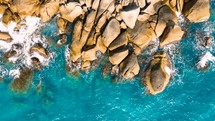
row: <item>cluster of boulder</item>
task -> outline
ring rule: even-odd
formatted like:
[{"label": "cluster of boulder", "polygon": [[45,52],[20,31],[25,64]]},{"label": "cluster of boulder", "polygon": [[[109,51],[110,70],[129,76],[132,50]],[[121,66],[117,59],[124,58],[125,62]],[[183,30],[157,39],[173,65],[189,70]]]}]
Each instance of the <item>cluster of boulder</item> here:
[{"label": "cluster of boulder", "polygon": [[[206,21],[210,15],[210,10],[209,0],[0,0],[0,14],[3,14],[3,23],[7,26],[12,21],[19,23],[20,20],[28,16],[36,16],[40,17],[42,22],[48,22],[53,16],[58,15],[57,24],[59,29],[60,37],[59,43],[63,44],[67,42],[66,29],[68,23],[72,23],[75,26],[72,34],[72,41],[70,47],[70,70],[74,72],[80,69],[85,70],[89,70],[102,53],[107,55],[111,64],[113,73],[116,70],[120,76],[127,80],[128,80],[136,76],[140,71],[140,66],[137,58],[148,46],[155,41],[159,41],[159,48],[162,48],[171,43],[177,42],[181,40],[185,32],[181,28],[178,23],[179,15],[183,15],[185,17],[191,22],[199,22]],[[151,94],[156,94],[164,90],[170,79],[169,69],[171,70],[170,58],[168,56],[166,52],[158,52],[152,56],[154,57],[148,66],[144,73],[144,83]],[[0,33],[0,39],[9,41],[11,40],[10,36],[4,33]],[[41,68],[37,61],[39,60],[34,58],[33,60],[35,68]],[[42,49],[36,50],[42,55],[47,53]],[[30,51],[35,51],[33,47]]]}]

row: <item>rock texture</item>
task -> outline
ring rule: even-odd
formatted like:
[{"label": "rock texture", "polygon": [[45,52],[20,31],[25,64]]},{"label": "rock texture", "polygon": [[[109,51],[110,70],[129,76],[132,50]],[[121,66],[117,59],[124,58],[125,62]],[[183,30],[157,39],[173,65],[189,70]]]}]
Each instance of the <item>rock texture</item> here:
[{"label": "rock texture", "polygon": [[154,59],[152,60],[151,61],[148,66],[144,73],[145,73],[143,77],[143,83],[146,87],[148,89],[149,93],[154,95],[162,92],[166,87],[170,80],[171,75],[172,65],[171,61],[167,53],[163,52],[158,52],[153,55]]}]

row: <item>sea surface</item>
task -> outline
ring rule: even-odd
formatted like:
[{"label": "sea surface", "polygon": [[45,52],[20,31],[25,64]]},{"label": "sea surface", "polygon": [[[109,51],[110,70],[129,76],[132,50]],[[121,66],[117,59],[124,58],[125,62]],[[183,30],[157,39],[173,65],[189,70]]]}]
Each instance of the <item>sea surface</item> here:
[{"label": "sea surface", "polygon": [[[187,38],[185,38],[179,43],[175,45],[170,45],[166,50],[170,55],[173,60],[174,68],[173,79],[163,93],[153,96],[146,93],[144,88],[140,82],[140,74],[133,81],[117,84],[112,82],[110,76],[103,78],[102,76],[101,67],[88,73],[82,72],[78,78],[73,77],[65,71],[65,52],[68,47],[66,46],[60,46],[56,45],[57,39],[55,34],[57,30],[56,24],[52,21],[46,24],[42,30],[41,33],[53,43],[49,45],[48,50],[53,53],[53,57],[50,60],[49,64],[40,71],[34,71],[33,83],[32,84],[29,92],[25,94],[17,94],[11,91],[10,84],[12,77],[9,73],[12,70],[16,70],[17,66],[11,65],[0,59],[0,67],[5,71],[0,72],[4,77],[4,81],[0,83],[0,121],[69,121],[215,121],[215,63],[210,60],[210,70],[202,71],[197,70],[196,66],[202,55],[208,52],[215,56],[215,43],[210,48],[204,49],[199,46],[197,34],[200,32],[215,37],[215,2],[211,0],[211,16],[209,21],[190,25],[190,31]],[[42,88],[41,92],[36,91],[36,86],[41,81],[42,83]],[[0,55],[2,58],[2,52]]]}]

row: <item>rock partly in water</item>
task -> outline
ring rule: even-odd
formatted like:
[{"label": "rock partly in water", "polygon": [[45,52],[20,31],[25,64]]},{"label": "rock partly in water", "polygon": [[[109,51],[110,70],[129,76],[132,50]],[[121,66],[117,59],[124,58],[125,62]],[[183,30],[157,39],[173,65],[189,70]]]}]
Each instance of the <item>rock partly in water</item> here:
[{"label": "rock partly in water", "polygon": [[153,95],[155,95],[162,92],[165,89],[169,82],[171,77],[171,73],[172,67],[171,61],[167,53],[162,51],[163,52],[157,52],[153,55],[154,59],[150,62],[144,73],[143,80],[142,78],[143,83],[146,87],[149,93]]}]

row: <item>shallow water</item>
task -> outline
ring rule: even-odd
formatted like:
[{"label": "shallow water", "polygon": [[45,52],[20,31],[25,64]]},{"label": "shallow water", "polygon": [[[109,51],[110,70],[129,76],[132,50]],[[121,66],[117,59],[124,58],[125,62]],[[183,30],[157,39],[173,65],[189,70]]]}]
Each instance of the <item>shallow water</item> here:
[{"label": "shallow water", "polygon": [[[208,51],[213,55],[215,55],[215,45],[206,50],[202,50],[197,44],[195,34],[198,31],[211,35],[215,38],[215,9],[211,9],[211,14],[210,21],[196,24],[191,24],[190,35],[178,44],[174,46],[173,45],[168,48],[168,51],[173,60],[175,70],[174,77],[164,92],[155,96],[148,95],[144,92],[144,88],[140,83],[139,77],[130,82],[119,84],[115,84],[111,82],[111,77],[103,78],[101,75],[101,68],[98,69],[87,74],[82,72],[79,78],[71,77],[65,70],[65,46],[60,47],[55,44],[49,45],[49,51],[53,53],[53,57],[49,63],[50,64],[40,71],[35,71],[34,76],[33,83],[28,94],[14,94],[8,86],[12,79],[8,71],[17,69],[20,65],[13,66],[0,59],[0,69],[5,70],[0,73],[4,78],[4,82],[0,83],[0,115],[0,121],[11,121],[15,120],[26,121],[41,121],[60,120],[64,121],[71,120],[93,120],[112,120],[121,121],[130,120],[135,121],[150,120],[165,120],[169,121],[178,120],[182,120],[191,121],[195,120],[200,121],[207,120],[209,121],[214,120],[215,116],[215,75],[215,64],[211,61],[211,68],[208,70],[203,72],[196,69],[196,65],[202,55]],[[56,33],[56,25],[51,22],[46,25],[42,32],[52,43],[56,43],[57,37],[52,33]],[[42,80],[42,92],[36,92],[36,85]],[[212,8],[215,8],[215,2],[211,1]]]}]

